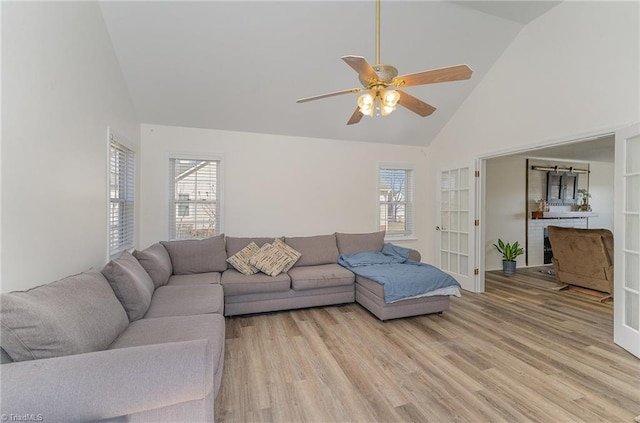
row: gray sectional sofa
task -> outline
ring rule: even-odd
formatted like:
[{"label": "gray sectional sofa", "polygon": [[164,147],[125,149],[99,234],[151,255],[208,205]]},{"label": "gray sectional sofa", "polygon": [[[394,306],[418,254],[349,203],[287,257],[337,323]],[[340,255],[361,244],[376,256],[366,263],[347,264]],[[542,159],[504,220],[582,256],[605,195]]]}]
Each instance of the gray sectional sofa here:
[{"label": "gray sectional sofa", "polygon": [[[287,238],[245,238],[218,236],[202,240],[159,242],[142,251],[126,252],[110,262],[100,271],[92,270],[23,292],[0,294],[1,413],[15,420],[26,416],[43,421],[142,421],[214,421],[213,403],[222,381],[226,316],[347,303],[357,301],[382,320],[447,310],[450,304],[447,296],[424,297],[386,305],[379,285],[353,273],[337,264],[339,254],[383,250],[384,231],[370,234],[339,234]],[[263,273],[243,274],[230,264],[249,248],[269,249],[272,244],[282,246],[296,256],[282,273],[272,276]],[[420,260],[419,253],[412,251],[411,259]]]}]

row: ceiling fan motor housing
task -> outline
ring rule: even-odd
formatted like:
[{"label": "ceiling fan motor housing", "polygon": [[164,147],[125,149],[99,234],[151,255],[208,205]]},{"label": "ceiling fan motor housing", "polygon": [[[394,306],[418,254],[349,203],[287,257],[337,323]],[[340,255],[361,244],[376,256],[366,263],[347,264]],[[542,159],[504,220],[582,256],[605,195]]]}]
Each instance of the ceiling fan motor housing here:
[{"label": "ceiling fan motor housing", "polygon": [[374,85],[380,85],[380,82],[384,82],[386,87],[386,85],[390,85],[392,80],[398,75],[398,71],[395,67],[391,65],[381,64],[377,64],[372,67],[378,76],[378,81],[367,81],[360,78],[359,79],[362,85],[367,88],[374,83]]}]

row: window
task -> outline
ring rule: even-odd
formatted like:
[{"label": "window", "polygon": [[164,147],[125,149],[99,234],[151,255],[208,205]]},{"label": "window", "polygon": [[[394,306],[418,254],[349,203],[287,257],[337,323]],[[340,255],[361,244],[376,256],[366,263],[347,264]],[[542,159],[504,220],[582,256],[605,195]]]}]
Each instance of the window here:
[{"label": "window", "polygon": [[412,168],[404,166],[386,165],[379,166],[378,189],[378,211],[380,230],[386,230],[386,238],[404,238],[413,236],[413,172]]},{"label": "window", "polygon": [[220,160],[204,160],[171,158],[170,163],[170,224],[170,239],[183,239],[206,238],[220,233],[220,213],[219,182]]},{"label": "window", "polygon": [[134,196],[135,174],[135,157],[134,152],[116,141],[115,136],[111,133],[109,151],[109,250],[111,257],[127,249],[134,247]]}]

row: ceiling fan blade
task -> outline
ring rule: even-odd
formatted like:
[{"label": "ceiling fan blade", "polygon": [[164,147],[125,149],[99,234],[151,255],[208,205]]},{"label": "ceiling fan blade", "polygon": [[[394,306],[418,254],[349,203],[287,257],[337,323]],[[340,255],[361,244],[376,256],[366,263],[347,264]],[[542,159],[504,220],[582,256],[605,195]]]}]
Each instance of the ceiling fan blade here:
[{"label": "ceiling fan blade", "polygon": [[356,56],[343,56],[342,59],[344,61],[357,72],[362,80],[370,82],[378,80],[378,76],[372,66],[368,63],[364,57]]},{"label": "ceiling fan blade", "polygon": [[402,91],[398,90],[396,91],[400,94],[400,98],[397,103],[423,117],[430,116],[436,109],[436,108],[420,100],[415,97],[410,95]]},{"label": "ceiling fan blade", "polygon": [[296,101],[296,103],[302,103],[315,100],[346,94],[360,92],[364,90],[364,88],[354,88],[346,90],[340,91],[324,94],[311,97],[303,98]]},{"label": "ceiling fan blade", "polygon": [[470,79],[473,71],[466,65],[459,65],[455,66],[437,69],[399,76],[392,80],[392,85],[399,87],[404,87],[427,84],[453,81]]},{"label": "ceiling fan blade", "polygon": [[350,125],[354,124],[359,123],[363,116],[364,116],[360,111],[359,107],[357,107],[347,123],[347,125]]}]

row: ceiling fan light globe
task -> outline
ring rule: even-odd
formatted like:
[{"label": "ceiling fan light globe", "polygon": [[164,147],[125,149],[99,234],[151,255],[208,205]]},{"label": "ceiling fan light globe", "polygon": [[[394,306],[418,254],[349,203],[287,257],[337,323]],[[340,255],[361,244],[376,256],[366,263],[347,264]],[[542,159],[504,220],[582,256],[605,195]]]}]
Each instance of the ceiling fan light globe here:
[{"label": "ceiling fan light globe", "polygon": [[391,89],[386,89],[381,92],[382,101],[383,105],[395,109],[395,107],[400,98],[400,94],[396,91]]},{"label": "ceiling fan light globe", "polygon": [[380,113],[382,116],[386,116],[393,112],[396,108],[395,106],[382,105],[380,108]]},{"label": "ceiling fan light globe", "polygon": [[371,117],[373,114],[374,109],[372,105],[368,106],[362,107],[360,107],[360,111],[363,115]]},{"label": "ceiling fan light globe", "polygon": [[375,96],[373,95],[369,92],[366,93],[361,95],[358,99],[357,103],[360,108],[372,108],[374,104],[375,100]]}]

